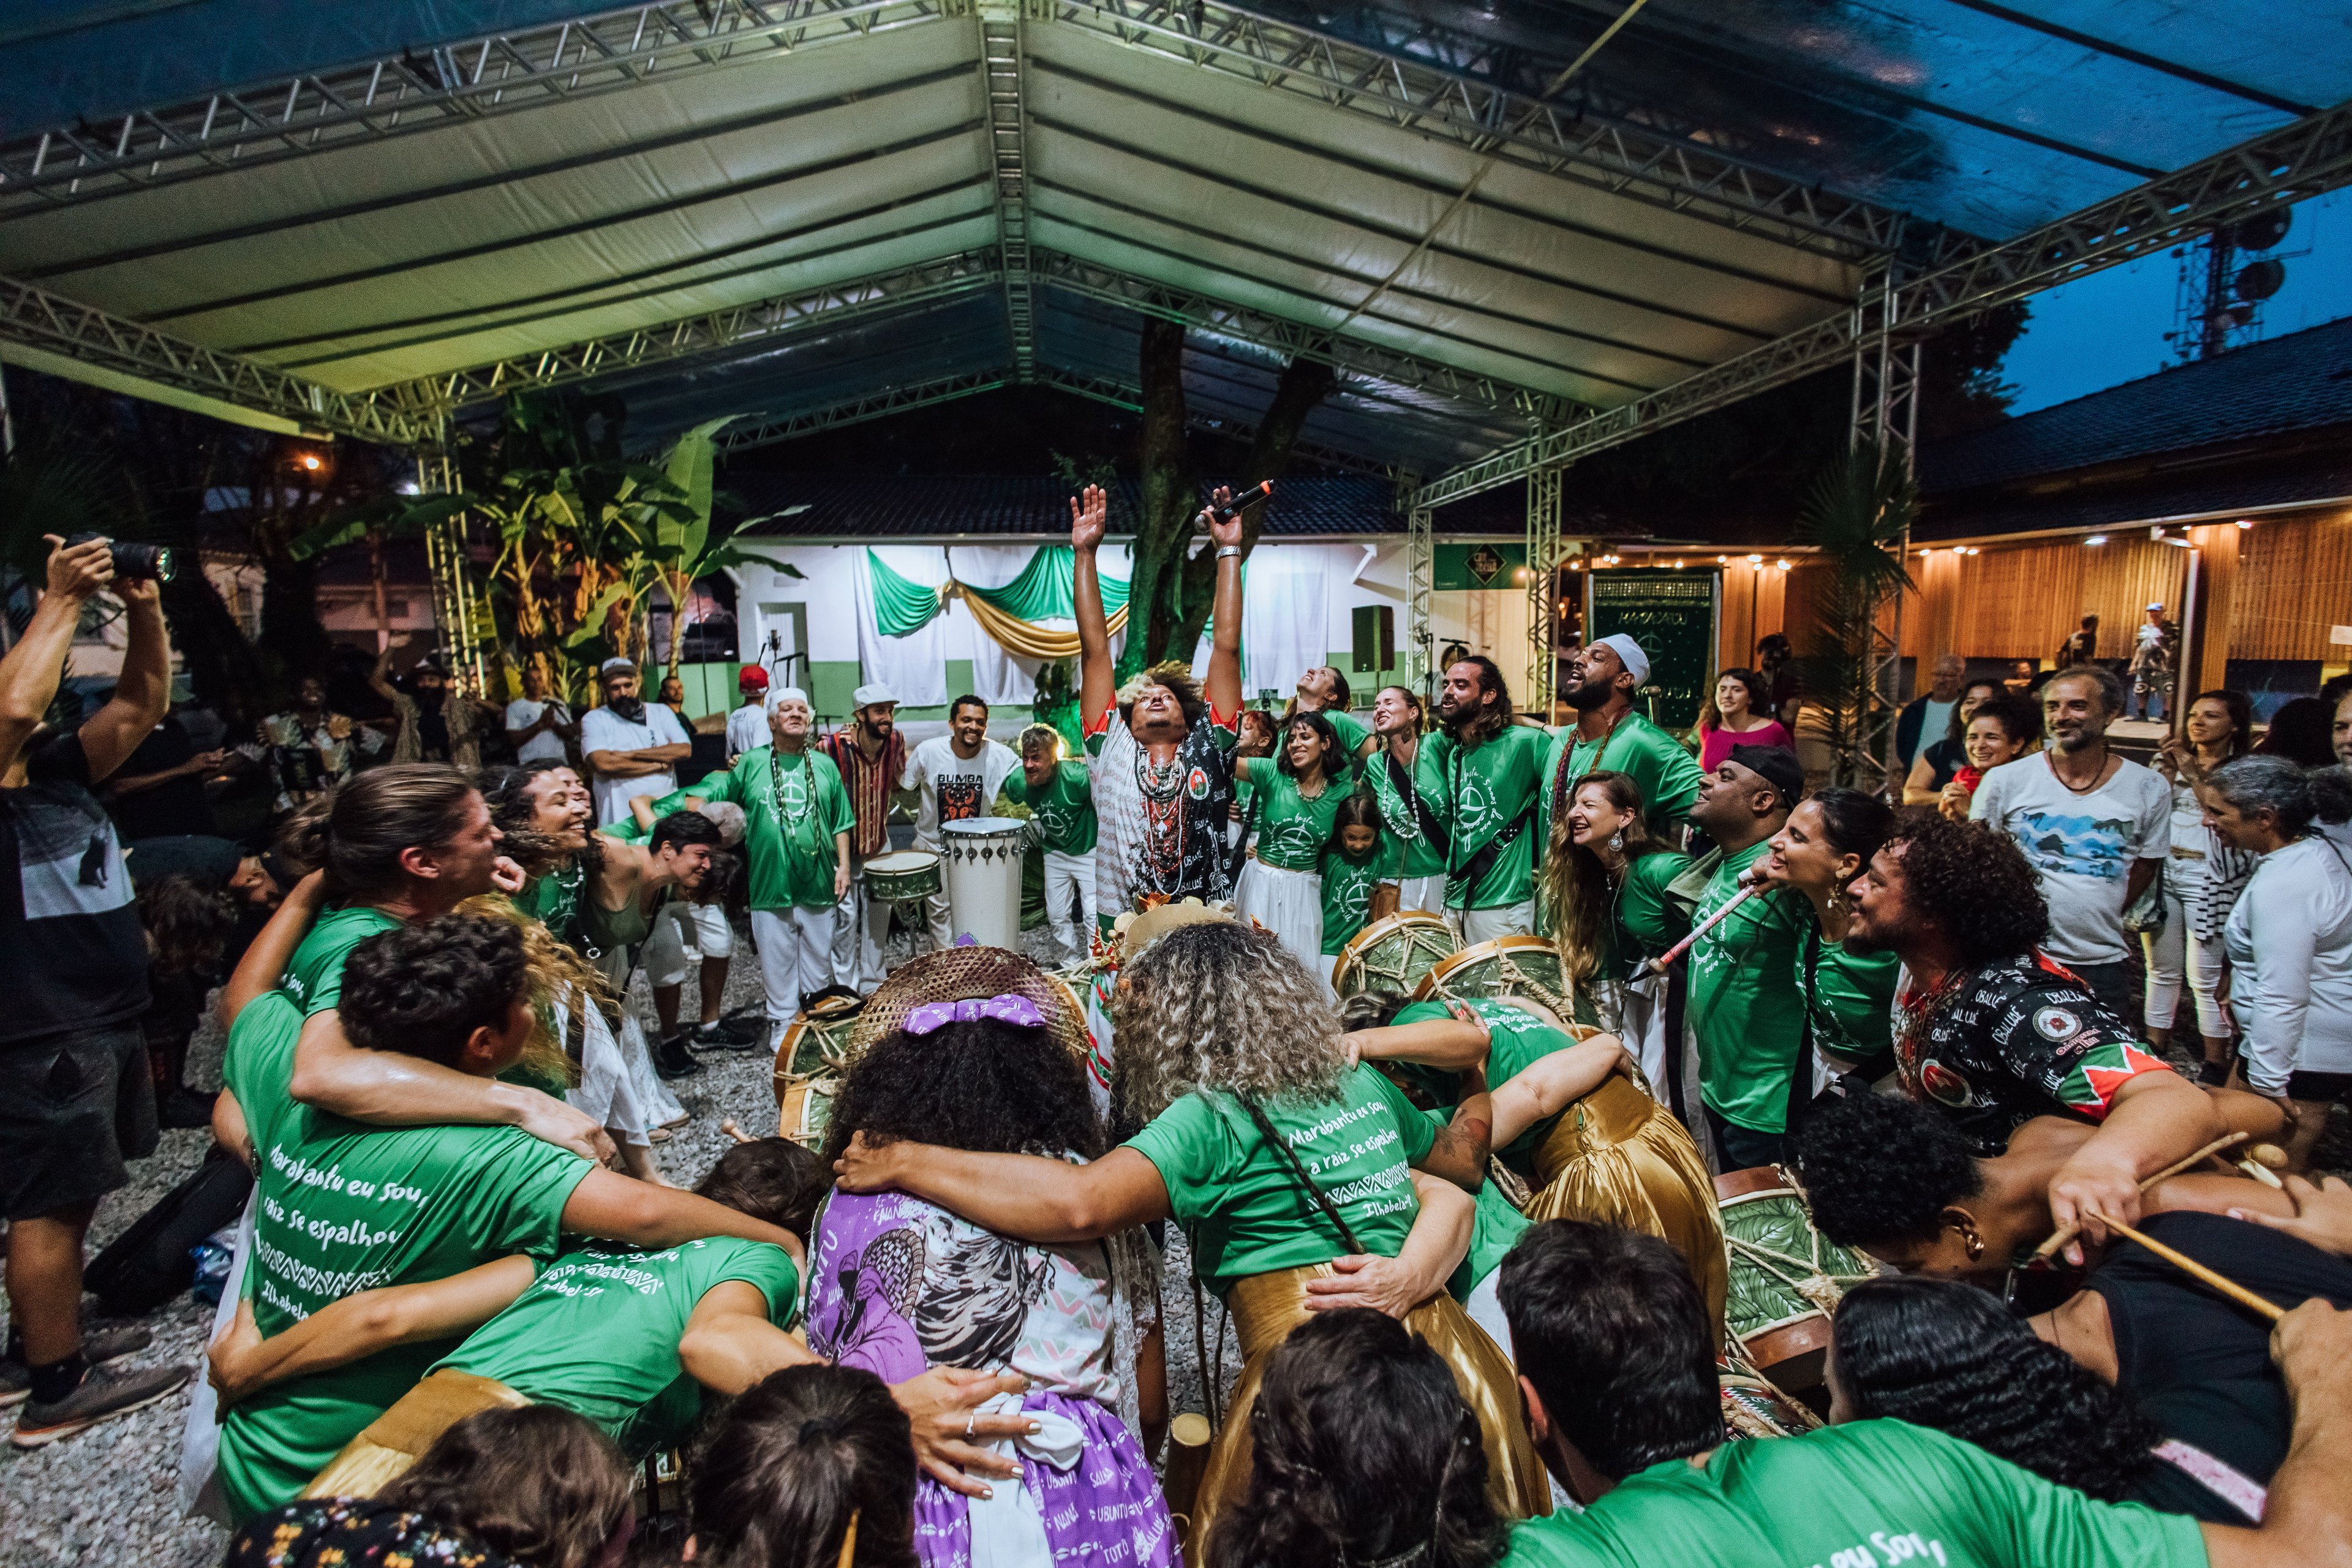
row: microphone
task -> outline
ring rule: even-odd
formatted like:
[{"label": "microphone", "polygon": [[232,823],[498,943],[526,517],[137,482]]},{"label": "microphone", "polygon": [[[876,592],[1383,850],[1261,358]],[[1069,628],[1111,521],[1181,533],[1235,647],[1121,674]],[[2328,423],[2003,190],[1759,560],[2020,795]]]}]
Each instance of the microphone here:
[{"label": "microphone", "polygon": [[1212,502],[1202,510],[1220,522],[1237,516],[1248,508],[1269,498],[1273,488],[1270,480],[1263,480],[1257,485],[1231,498],[1228,503],[1220,509]]}]

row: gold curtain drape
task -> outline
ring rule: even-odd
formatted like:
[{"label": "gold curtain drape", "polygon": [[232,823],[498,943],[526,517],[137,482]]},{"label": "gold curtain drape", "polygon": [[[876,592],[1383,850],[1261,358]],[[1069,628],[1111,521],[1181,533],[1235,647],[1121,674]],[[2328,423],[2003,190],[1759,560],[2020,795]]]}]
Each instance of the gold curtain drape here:
[{"label": "gold curtain drape", "polygon": [[[1050,661],[1075,658],[1080,653],[1077,631],[1056,631],[1014,617],[974,594],[964,593],[962,584],[950,580],[940,591],[942,598],[953,597],[961,600],[982,630],[1015,657]],[[1116,637],[1126,623],[1129,611],[1125,605],[1106,618],[1108,635]]]}]

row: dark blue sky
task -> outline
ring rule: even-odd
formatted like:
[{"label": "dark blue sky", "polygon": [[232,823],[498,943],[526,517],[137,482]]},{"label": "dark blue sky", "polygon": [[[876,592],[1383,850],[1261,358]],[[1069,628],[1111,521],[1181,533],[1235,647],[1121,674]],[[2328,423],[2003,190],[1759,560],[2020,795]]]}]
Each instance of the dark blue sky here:
[{"label": "dark blue sky", "polygon": [[[2177,283],[2182,263],[2169,250],[2032,297],[2030,325],[2008,355],[1999,374],[2020,389],[2011,412],[2021,415],[2151,374],[2173,361],[2172,347],[2163,335],[2172,330]],[[2352,314],[2352,191],[2341,190],[2298,205],[2289,235],[2279,248],[2288,273],[2284,288],[2264,305],[2264,338],[2273,338]]]}]

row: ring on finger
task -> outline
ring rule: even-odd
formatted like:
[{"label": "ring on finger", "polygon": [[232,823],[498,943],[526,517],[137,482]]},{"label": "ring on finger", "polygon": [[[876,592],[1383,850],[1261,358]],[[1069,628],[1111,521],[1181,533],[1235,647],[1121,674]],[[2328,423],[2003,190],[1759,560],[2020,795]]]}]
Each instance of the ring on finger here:
[{"label": "ring on finger", "polygon": [[968,1440],[974,1436],[976,1428],[976,1410],[968,1414],[967,1426],[964,1437]]}]

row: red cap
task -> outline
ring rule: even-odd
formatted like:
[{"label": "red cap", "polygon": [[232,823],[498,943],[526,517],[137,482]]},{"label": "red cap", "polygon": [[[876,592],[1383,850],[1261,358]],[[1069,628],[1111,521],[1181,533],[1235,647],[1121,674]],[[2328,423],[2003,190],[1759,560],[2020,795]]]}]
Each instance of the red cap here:
[{"label": "red cap", "polygon": [[739,673],[739,689],[763,689],[770,685],[770,678],[765,668],[757,665],[746,665]]}]

